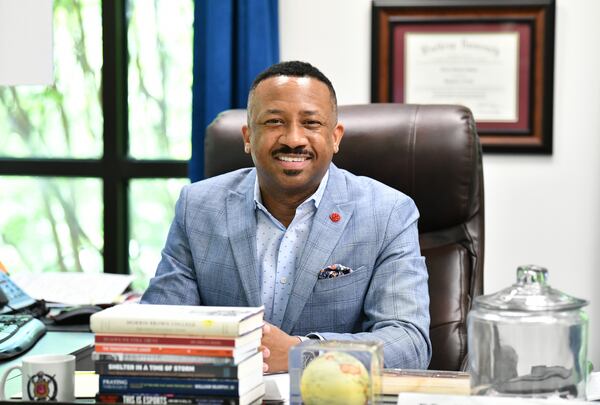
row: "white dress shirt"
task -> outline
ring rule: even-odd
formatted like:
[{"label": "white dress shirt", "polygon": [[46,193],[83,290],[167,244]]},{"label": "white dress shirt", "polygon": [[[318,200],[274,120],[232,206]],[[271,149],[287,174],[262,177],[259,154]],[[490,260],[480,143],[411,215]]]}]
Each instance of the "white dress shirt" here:
[{"label": "white dress shirt", "polygon": [[265,320],[277,327],[281,327],[295,275],[296,262],[307,240],[316,211],[324,193],[329,175],[328,170],[315,193],[297,207],[294,218],[287,228],[271,215],[263,204],[257,177],[255,184],[254,197],[256,208],[257,232],[257,255],[259,267],[259,277],[262,289],[262,301],[265,307]]}]

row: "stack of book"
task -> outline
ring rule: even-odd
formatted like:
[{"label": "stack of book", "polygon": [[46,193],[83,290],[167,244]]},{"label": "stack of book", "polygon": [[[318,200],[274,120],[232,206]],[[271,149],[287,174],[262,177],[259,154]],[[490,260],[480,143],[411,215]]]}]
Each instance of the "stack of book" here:
[{"label": "stack of book", "polygon": [[108,403],[145,404],[260,404],[265,392],[262,368],[263,364],[262,355],[258,349],[262,338],[263,307],[221,307],[121,304],[94,314],[90,319],[90,328],[95,334],[95,348],[93,358],[99,379],[98,401]]}]

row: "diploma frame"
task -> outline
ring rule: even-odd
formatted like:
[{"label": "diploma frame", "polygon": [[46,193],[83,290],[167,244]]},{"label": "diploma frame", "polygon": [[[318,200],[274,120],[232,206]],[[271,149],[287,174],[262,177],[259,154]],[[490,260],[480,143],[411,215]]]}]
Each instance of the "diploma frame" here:
[{"label": "diploma frame", "polygon": [[[473,107],[478,132],[484,152],[499,153],[552,154],[555,0],[374,0],[372,8],[372,64],[371,101],[407,103],[404,94],[407,89],[415,88],[414,83],[407,82],[410,77],[404,70],[427,66],[416,63],[416,52],[408,52],[408,38],[414,39],[429,34],[438,38],[446,36],[450,42],[458,35],[479,38],[491,33],[487,38],[509,38],[507,50],[515,48],[516,54],[499,64],[513,67],[506,72],[514,71],[514,88],[503,89],[511,96],[497,98],[493,92],[486,93],[488,87],[457,89],[467,94],[478,91],[477,97],[492,100],[509,100],[503,105],[499,105],[498,111],[514,111],[514,119],[494,118],[493,114],[480,121]],[[439,83],[436,94],[445,94],[456,90],[456,86],[447,89],[443,88],[443,83],[448,82],[445,77],[432,77],[432,83]],[[517,40],[510,40],[510,33],[514,33]],[[478,70],[474,61],[473,70]]]}]

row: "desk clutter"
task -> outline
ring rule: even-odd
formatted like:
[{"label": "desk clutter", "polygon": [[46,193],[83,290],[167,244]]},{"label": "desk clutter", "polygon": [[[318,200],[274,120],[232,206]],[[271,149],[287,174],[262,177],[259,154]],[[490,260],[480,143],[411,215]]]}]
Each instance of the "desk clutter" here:
[{"label": "desk clutter", "polygon": [[148,404],[261,404],[265,392],[262,355],[258,350],[262,335],[263,307],[213,307],[121,304],[92,315],[90,319],[90,328],[95,334],[95,350],[92,355],[96,372],[99,376],[99,391],[95,399],[102,403]]}]

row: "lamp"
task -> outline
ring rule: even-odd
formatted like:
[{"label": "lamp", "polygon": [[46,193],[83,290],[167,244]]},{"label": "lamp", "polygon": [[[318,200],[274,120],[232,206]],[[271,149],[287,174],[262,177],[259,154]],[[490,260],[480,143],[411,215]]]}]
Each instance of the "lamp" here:
[{"label": "lamp", "polygon": [[52,20],[52,0],[0,0],[0,85],[41,84],[49,85],[53,83]]}]

